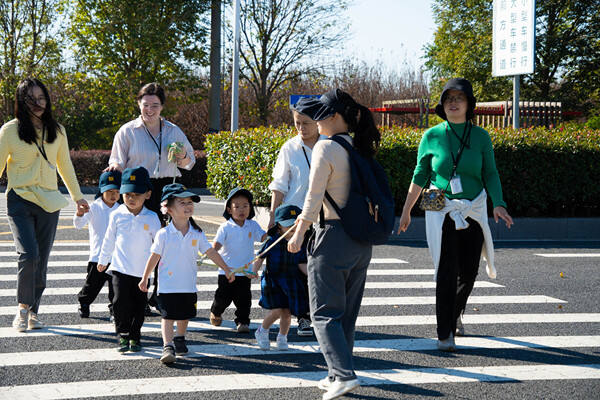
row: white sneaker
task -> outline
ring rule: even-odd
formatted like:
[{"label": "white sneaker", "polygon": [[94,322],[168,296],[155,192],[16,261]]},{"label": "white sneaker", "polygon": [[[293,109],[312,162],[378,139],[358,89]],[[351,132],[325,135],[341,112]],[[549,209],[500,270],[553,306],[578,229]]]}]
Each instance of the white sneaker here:
[{"label": "white sneaker", "polygon": [[29,329],[41,329],[45,326],[44,325],[40,320],[39,321],[38,314],[30,311],[29,313],[28,326]]},{"label": "white sneaker", "polygon": [[332,382],[329,377],[330,376],[326,376],[326,377],[320,380],[319,381],[317,387],[322,390],[328,390],[330,387]]},{"label": "white sneaker", "polygon": [[13,327],[19,332],[23,332],[27,331],[29,310],[25,308],[19,308],[18,312],[17,313],[13,322]]},{"label": "white sneaker", "polygon": [[288,350],[289,348],[287,340],[287,336],[285,335],[278,334],[276,342],[276,346],[278,350]]},{"label": "white sneaker", "polygon": [[327,400],[334,399],[343,395],[351,391],[360,385],[358,379],[354,379],[345,381],[341,381],[337,379],[331,382],[327,392],[324,393],[322,397],[323,400]]},{"label": "white sneaker", "polygon": [[438,340],[437,345],[438,349],[442,351],[451,352],[455,351],[456,349],[455,340],[454,342],[454,337],[451,333],[450,336],[446,339],[442,340]]},{"label": "white sneaker", "polygon": [[257,341],[259,347],[263,350],[270,350],[269,330],[263,329],[261,325],[255,331],[254,335]]}]

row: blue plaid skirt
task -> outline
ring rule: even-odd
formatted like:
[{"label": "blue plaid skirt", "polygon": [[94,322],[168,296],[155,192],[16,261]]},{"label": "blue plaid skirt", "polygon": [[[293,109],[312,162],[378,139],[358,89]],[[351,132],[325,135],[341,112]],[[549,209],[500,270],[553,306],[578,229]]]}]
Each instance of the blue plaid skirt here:
[{"label": "blue plaid skirt", "polygon": [[258,304],[265,309],[270,309],[285,308],[289,309],[292,315],[297,316],[306,314],[309,310],[309,306],[308,293],[301,277],[296,274],[270,274],[266,271],[262,274],[261,283],[261,296]]}]

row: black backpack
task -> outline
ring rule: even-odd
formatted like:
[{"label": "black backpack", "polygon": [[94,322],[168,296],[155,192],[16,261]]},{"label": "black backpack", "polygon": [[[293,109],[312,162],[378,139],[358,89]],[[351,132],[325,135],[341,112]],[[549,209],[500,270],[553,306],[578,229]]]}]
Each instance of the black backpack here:
[{"label": "black backpack", "polygon": [[[325,196],[340,217],[344,229],[349,236],[358,242],[365,244],[376,245],[386,244],[393,230],[395,221],[394,202],[386,174],[382,166],[373,158],[366,158],[359,154],[355,148],[343,137],[335,135],[329,138],[338,143],[348,151],[351,176],[351,185],[347,202],[343,209],[339,207],[326,191]],[[323,213],[321,209],[321,219],[323,219]]]}]

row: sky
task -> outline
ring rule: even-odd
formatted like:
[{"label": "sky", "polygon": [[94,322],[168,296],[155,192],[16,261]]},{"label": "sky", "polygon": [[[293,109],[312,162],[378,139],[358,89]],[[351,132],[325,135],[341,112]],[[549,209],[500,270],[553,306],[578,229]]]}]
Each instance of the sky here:
[{"label": "sky", "polygon": [[345,47],[345,53],[369,64],[380,62],[392,70],[402,69],[405,62],[416,68],[421,67],[425,61],[421,58],[424,53],[422,48],[426,44],[432,42],[435,26],[431,9],[432,0],[354,0],[347,11],[350,26],[351,36]]}]

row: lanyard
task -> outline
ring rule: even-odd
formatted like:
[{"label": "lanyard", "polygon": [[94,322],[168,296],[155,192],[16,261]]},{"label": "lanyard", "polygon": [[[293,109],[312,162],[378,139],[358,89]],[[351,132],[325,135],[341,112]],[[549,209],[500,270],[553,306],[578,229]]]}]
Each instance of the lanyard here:
[{"label": "lanyard", "polygon": [[45,126],[44,126],[42,131],[41,140],[41,147],[37,142],[37,140],[35,141],[34,142],[39,151],[46,161],[49,163],[49,161],[47,155],[45,151],[44,145],[45,135]]},{"label": "lanyard", "polygon": [[[468,143],[470,142],[471,124],[467,121],[464,128],[462,137],[459,137],[452,127],[449,122],[447,122],[446,131],[446,135],[448,143],[449,149],[453,162],[454,166],[453,167],[453,171],[451,177],[453,176],[455,172],[465,147],[470,147]],[[448,132],[448,126],[450,126],[450,129],[460,142],[460,146],[456,158],[451,148],[450,138]],[[466,130],[468,125],[468,131]]]},{"label": "lanyard", "polygon": [[145,124],[146,123],[143,123],[145,131],[146,131],[148,135],[152,140],[156,147],[158,151],[159,160],[159,166],[161,161],[162,143],[162,122],[160,122],[159,125],[160,128],[158,137],[158,141],[157,141],[148,129]]}]

